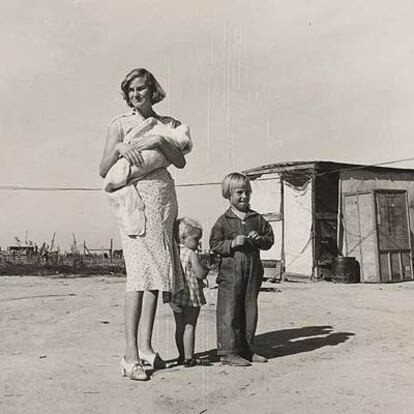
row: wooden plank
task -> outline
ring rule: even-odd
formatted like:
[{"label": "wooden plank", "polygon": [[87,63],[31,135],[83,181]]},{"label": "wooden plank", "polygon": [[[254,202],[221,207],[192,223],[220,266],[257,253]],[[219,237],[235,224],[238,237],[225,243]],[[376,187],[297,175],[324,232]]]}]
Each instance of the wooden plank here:
[{"label": "wooden plank", "polygon": [[272,222],[276,222],[281,221],[283,220],[283,216],[282,213],[263,213],[262,215],[267,221]]},{"label": "wooden plank", "polygon": [[402,257],[402,253],[403,252],[399,251],[398,256],[399,265],[400,269],[400,280],[403,280],[404,278],[404,271]]},{"label": "wooden plank", "polygon": [[393,280],[392,263],[391,258],[391,254],[389,251],[387,254],[388,270],[390,279],[388,280],[392,281]]},{"label": "wooden plank", "polygon": [[337,213],[323,212],[318,212],[320,213],[315,213],[315,217],[318,219],[325,220],[331,220],[336,222],[337,220]]}]

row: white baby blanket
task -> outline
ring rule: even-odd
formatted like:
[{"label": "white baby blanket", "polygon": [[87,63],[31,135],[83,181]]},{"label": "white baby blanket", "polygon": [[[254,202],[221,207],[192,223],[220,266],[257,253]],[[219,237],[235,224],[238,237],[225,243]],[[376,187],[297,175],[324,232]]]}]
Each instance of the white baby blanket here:
[{"label": "white baby blanket", "polygon": [[[104,190],[107,194],[111,204],[122,228],[131,236],[141,236],[145,234],[145,207],[142,199],[134,184],[151,172],[157,169],[169,167],[170,163],[160,150],[143,150],[141,154],[144,162],[142,166],[131,166],[125,158],[119,158],[108,172],[104,180]],[[184,154],[190,153],[192,147],[192,143],[188,126],[181,124],[176,129],[166,125],[154,118],[147,118],[142,124],[132,129],[124,139],[123,143],[132,143],[147,135],[161,135],[169,142],[174,145]]]}]

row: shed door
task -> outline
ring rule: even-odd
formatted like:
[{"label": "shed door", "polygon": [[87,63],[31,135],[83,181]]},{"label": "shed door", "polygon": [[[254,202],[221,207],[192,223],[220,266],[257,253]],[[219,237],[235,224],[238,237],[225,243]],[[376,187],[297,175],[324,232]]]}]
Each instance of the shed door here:
[{"label": "shed door", "polygon": [[361,282],[380,282],[380,280],[377,263],[376,234],[373,201],[373,193],[360,193],[356,194],[345,194],[344,199],[344,218],[345,256],[355,257],[360,266]]},{"label": "shed door", "polygon": [[407,195],[405,191],[376,191],[375,196],[377,211],[377,225],[378,245],[380,260],[380,265],[381,281],[385,282],[412,279],[411,243],[410,236],[407,202]]}]

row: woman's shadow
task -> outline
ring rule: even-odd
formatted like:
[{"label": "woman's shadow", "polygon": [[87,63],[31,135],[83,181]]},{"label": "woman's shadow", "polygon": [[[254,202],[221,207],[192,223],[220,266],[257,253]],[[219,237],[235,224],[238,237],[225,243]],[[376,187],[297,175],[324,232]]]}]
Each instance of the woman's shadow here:
[{"label": "woman's shadow", "polygon": [[[270,331],[260,334],[255,337],[254,347],[254,351],[270,359],[312,351],[327,346],[335,346],[345,342],[356,334],[349,332],[333,332],[333,326],[310,326],[306,327]],[[197,358],[205,358],[211,362],[218,362],[217,349],[212,349],[207,351],[197,354]]]}]

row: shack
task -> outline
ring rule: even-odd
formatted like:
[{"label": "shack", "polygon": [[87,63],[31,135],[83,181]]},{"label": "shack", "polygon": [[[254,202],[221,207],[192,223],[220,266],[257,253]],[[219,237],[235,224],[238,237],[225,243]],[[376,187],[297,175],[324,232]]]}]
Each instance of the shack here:
[{"label": "shack", "polygon": [[9,254],[16,255],[26,255],[28,256],[33,255],[36,253],[35,246],[31,245],[10,245],[7,247],[7,251]]},{"label": "shack", "polygon": [[252,181],[253,193],[253,208],[264,213],[271,224],[276,236],[276,242],[272,249],[262,255],[265,260],[275,260],[282,275],[313,280],[332,277],[334,261],[338,257],[354,257],[359,265],[360,281],[364,283],[383,283],[413,279],[412,240],[414,217],[414,170],[322,161],[297,161],[266,165],[244,171]]}]

